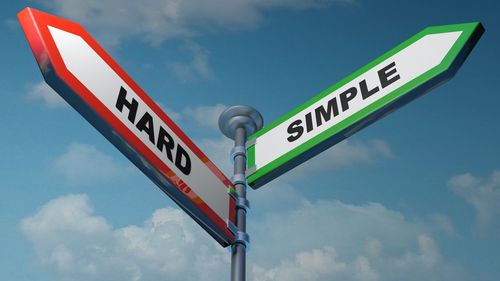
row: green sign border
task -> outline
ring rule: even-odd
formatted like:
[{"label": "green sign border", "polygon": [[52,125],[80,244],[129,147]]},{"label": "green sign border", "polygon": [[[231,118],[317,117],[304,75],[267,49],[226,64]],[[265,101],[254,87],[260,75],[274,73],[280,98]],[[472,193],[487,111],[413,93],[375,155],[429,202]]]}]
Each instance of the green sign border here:
[{"label": "green sign border", "polygon": [[[324,90],[317,95],[273,122],[269,125],[248,137],[247,141],[251,141],[266,133],[329,94],[345,85],[390,57],[427,35],[433,34],[462,31],[462,33],[440,64],[373,103],[304,143],[281,156],[247,176],[248,184],[255,189],[263,184],[256,184],[257,181],[274,170],[338,133],[387,105],[397,100],[406,94],[424,84],[424,83],[448,70],[456,58],[471,38],[475,31],[481,30],[481,35],[484,30],[480,22],[474,22],[470,23],[458,24],[439,26],[432,26],[423,30],[345,78]],[[248,166],[250,170],[255,166],[255,145],[247,146]]]}]

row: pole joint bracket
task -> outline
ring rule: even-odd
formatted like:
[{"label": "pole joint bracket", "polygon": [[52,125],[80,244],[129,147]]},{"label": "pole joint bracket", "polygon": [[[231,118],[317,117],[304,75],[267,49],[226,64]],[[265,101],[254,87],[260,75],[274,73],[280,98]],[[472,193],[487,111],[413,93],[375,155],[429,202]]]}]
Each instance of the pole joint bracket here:
[{"label": "pole joint bracket", "polygon": [[231,155],[231,159],[234,161],[237,156],[242,156],[246,158],[246,150],[244,146],[236,146],[232,148],[230,154]]},{"label": "pole joint bracket", "polygon": [[239,197],[236,197],[236,208],[244,210],[247,214],[250,207],[250,202],[245,198],[241,197],[237,196]]},{"label": "pole joint bracket", "polygon": [[234,174],[232,178],[232,182],[234,185],[241,184],[246,185],[246,178],[244,174],[240,173],[238,174]]},{"label": "pole joint bracket", "polygon": [[235,236],[235,240],[234,240],[232,245],[234,246],[234,245],[238,244],[242,245],[248,250],[250,246],[250,237],[248,233],[241,231],[237,231],[237,232]]}]

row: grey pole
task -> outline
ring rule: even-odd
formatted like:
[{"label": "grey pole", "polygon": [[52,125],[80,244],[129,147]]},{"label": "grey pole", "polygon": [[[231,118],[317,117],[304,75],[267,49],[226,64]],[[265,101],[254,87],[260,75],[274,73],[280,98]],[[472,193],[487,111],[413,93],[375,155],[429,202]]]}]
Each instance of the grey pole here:
[{"label": "grey pole", "polygon": [[234,146],[231,152],[231,156],[234,161],[234,173],[232,181],[235,186],[237,195],[236,202],[237,209],[236,212],[236,224],[237,229],[236,238],[231,247],[231,281],[246,281],[246,251],[250,240],[246,230],[246,214],[250,204],[246,198],[246,178],[245,174],[246,170],[246,153],[245,144],[247,136],[262,128],[263,124],[263,119],[259,112],[248,106],[239,105],[227,108],[219,117],[219,128],[225,136],[234,140]]}]

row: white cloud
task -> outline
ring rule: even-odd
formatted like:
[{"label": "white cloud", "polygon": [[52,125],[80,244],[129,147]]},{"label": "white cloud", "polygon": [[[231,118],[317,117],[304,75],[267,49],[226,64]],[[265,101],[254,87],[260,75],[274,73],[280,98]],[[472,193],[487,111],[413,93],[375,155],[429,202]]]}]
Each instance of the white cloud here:
[{"label": "white cloud", "polygon": [[498,204],[500,201],[500,171],[494,171],[488,180],[486,180],[475,177],[469,173],[466,173],[453,176],[448,183],[452,190],[474,208],[476,212],[477,224],[477,230],[483,233],[488,233],[492,231],[496,234],[500,233],[500,205]]},{"label": "white cloud", "polygon": [[[346,204],[338,201],[321,201],[311,202],[299,197],[297,202],[291,202],[292,208],[282,212],[274,211],[269,207],[269,212],[257,222],[252,220],[248,222],[252,235],[252,253],[259,257],[266,256],[266,263],[276,265],[281,261],[283,256],[290,257],[297,253],[311,249],[320,249],[327,245],[335,248],[339,256],[345,259],[354,259],[360,253],[364,253],[366,248],[365,241],[378,240],[384,253],[392,255],[401,255],[413,244],[417,236],[428,231],[419,224],[407,221],[402,214],[388,209],[377,203],[371,203],[363,205]],[[273,251],[268,251],[268,243],[272,242]],[[280,201],[278,196],[275,200]]]},{"label": "white cloud", "polygon": [[253,272],[253,280],[258,281],[297,281],[306,280],[310,281],[331,280],[347,280],[370,281],[375,281],[379,280],[378,274],[372,267],[369,260],[363,256],[357,257],[354,261],[350,262],[339,261],[335,249],[327,246],[322,248],[298,253],[292,261],[288,260],[283,261],[279,266],[267,270],[257,265],[252,268]]},{"label": "white cloud", "polygon": [[[388,209],[379,203],[370,203],[362,205],[347,204],[337,201],[322,201],[310,202],[297,195],[295,202],[288,200],[293,209],[273,210],[271,206],[264,217],[249,221],[249,228],[252,235],[252,256],[255,262],[252,268],[254,280],[364,280],[464,280],[461,267],[444,259],[436,243],[429,233],[433,223],[407,220],[401,213]],[[317,256],[322,258],[313,265],[303,263],[303,257],[308,257],[313,262]],[[274,202],[279,205],[280,196],[276,196]],[[294,268],[289,276],[289,268]],[[300,274],[293,270],[301,270]],[[317,265],[323,270],[316,269]]]},{"label": "white cloud", "polygon": [[371,238],[369,239],[367,239],[365,243],[365,251],[369,257],[373,257],[375,258],[380,256],[382,252],[382,246],[379,240]]},{"label": "white cloud", "polygon": [[220,280],[226,279],[228,264],[228,253],[217,245],[180,210],[169,208],[156,210],[143,226],[129,226],[121,228],[114,228],[103,218],[95,215],[86,195],[71,195],[51,200],[34,214],[21,222],[21,229],[33,244],[35,249],[37,260],[41,265],[51,270],[59,280],[104,280],[108,281],[123,280]]},{"label": "white cloud", "polygon": [[187,51],[191,56],[191,60],[188,62],[180,62],[178,61],[169,63],[168,66],[172,73],[176,78],[182,82],[188,82],[200,79],[206,80],[207,79],[211,79],[213,76],[213,71],[210,66],[209,61],[209,55],[208,51],[199,45],[193,42],[189,42],[183,46],[183,50]]},{"label": "white cloud", "polygon": [[253,280],[268,281],[278,280],[285,281],[295,281],[307,280],[312,281],[339,276],[350,270],[348,264],[338,261],[335,249],[331,247],[325,247],[321,249],[315,249],[311,251],[301,252],[296,254],[294,260],[285,260],[278,266],[271,269],[265,270],[259,266],[253,266]]},{"label": "white cloud", "polygon": [[220,114],[229,106],[221,104],[212,105],[206,106],[203,105],[194,107],[186,107],[183,111],[183,115],[186,119],[190,119],[194,121],[198,125],[206,129],[215,130],[219,131],[218,121]]},{"label": "white cloud", "polygon": [[105,154],[92,145],[84,144],[75,142],[75,143],[70,144],[66,151],[55,159],[52,166],[54,172],[63,176],[70,184],[85,184],[98,182],[123,177],[124,174],[134,170],[127,166],[120,164],[110,156]]},{"label": "white cloud", "polygon": [[363,141],[347,139],[337,144],[295,168],[292,173],[288,173],[283,176],[283,181],[291,182],[297,179],[303,178],[312,174],[336,170],[340,168],[349,167],[355,165],[370,164],[381,158],[390,159],[395,157],[388,143],[383,140],[375,139]]},{"label": "white cloud", "polygon": [[43,81],[34,84],[29,86],[25,97],[30,100],[34,100],[43,102],[46,106],[50,108],[54,108],[69,107],[65,100],[60,97],[50,86]]},{"label": "white cloud", "polygon": [[42,2],[57,14],[78,22],[91,29],[99,39],[104,40],[109,44],[116,44],[125,38],[139,37],[152,44],[156,45],[170,38],[191,37],[203,31],[226,30],[237,30],[255,28],[262,22],[265,12],[274,9],[296,9],[321,8],[335,3],[344,4],[348,3],[357,4],[355,0],[257,0],[217,0],[213,1],[193,0],[166,0],[128,1],[116,0],[101,1],[95,0],[88,1],[70,0],[46,0]]},{"label": "white cloud", "polygon": [[[352,281],[397,280],[463,280],[464,276],[460,268],[446,261],[441,254],[436,243],[421,225],[409,221],[400,213],[390,210],[379,204],[352,205],[334,201],[306,202],[296,204],[292,211],[270,212],[266,215],[253,221],[249,228],[252,238],[252,247],[248,257],[248,267],[249,280],[262,281],[283,281],[306,280],[315,281],[338,280]],[[183,212],[177,209],[165,208],[156,211],[140,226],[133,225],[120,228],[115,228],[103,218],[94,214],[93,209],[86,195],[70,195],[52,200],[43,206],[34,214],[21,222],[21,229],[34,246],[38,263],[54,275],[56,280],[107,280],[227,280],[229,276],[229,253],[217,244]]]},{"label": "white cloud", "polygon": [[442,231],[446,234],[451,238],[457,239],[461,237],[460,236],[456,230],[451,220],[447,215],[441,214],[434,214],[431,218],[437,228]]}]

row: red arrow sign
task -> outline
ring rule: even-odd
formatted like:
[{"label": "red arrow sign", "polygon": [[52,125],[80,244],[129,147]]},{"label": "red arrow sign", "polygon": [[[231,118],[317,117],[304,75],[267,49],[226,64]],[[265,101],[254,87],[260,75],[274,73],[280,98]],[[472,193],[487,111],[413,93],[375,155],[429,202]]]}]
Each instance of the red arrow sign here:
[{"label": "red arrow sign", "polygon": [[215,239],[223,246],[229,245],[234,239],[234,234],[229,228],[235,221],[235,201],[228,191],[233,187],[231,183],[223,174],[178,127],[79,24],[29,8],[26,8],[17,15],[46,82],[126,156]]}]

